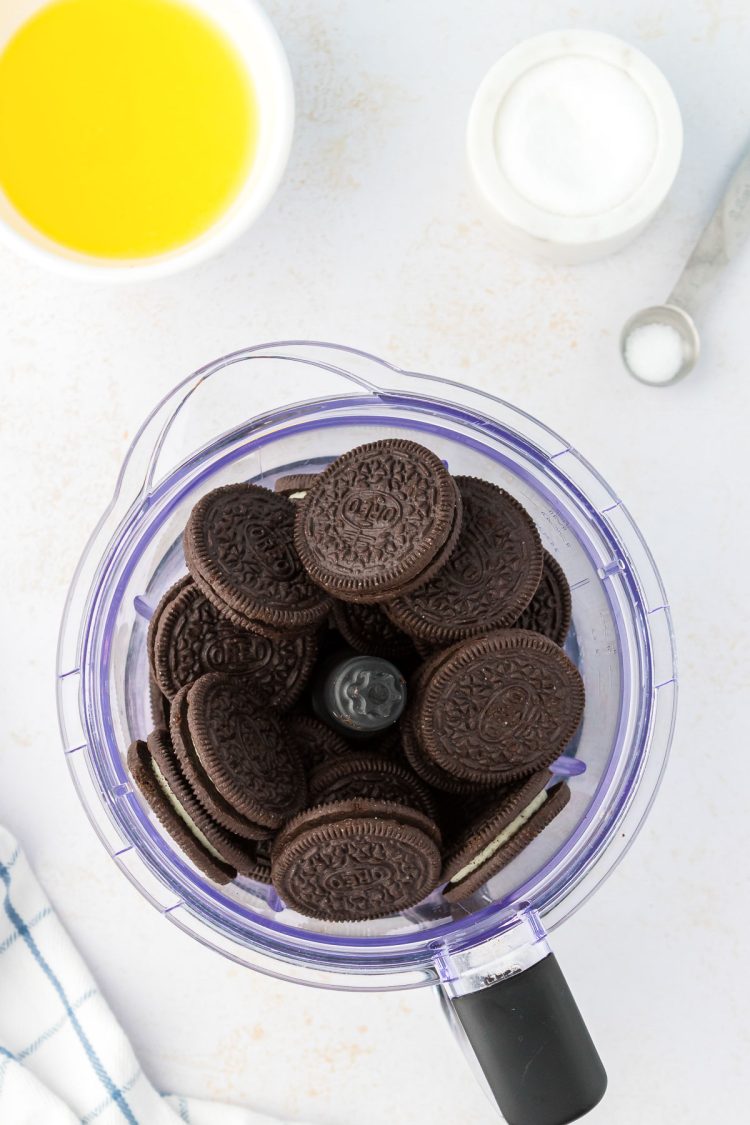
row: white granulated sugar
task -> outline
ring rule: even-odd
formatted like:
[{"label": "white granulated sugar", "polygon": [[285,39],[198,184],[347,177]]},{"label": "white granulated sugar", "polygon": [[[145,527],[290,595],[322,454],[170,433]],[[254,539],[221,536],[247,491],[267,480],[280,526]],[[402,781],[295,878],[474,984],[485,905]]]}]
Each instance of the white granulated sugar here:
[{"label": "white granulated sugar", "polygon": [[544,61],[522,75],[502,102],[496,119],[495,142],[498,161],[513,189],[539,209],[570,218],[601,215],[623,203],[643,184],[654,161],[657,148],[657,123],[647,96],[626,70],[591,57],[572,55]]},{"label": "white granulated sugar", "polygon": [[637,377],[649,383],[658,384],[667,383],[678,374],[684,362],[683,343],[679,332],[671,325],[657,322],[639,326],[628,334],[625,344],[625,356],[628,367]]}]

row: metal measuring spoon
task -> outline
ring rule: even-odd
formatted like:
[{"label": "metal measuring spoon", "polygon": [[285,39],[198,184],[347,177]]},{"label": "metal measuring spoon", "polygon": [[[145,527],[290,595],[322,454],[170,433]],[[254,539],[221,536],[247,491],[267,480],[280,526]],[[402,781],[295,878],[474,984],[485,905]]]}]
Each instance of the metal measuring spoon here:
[{"label": "metal measuring spoon", "polygon": [[[665,304],[641,309],[626,322],[620,338],[621,356],[628,372],[638,380],[652,386],[667,386],[679,381],[693,370],[700,354],[700,339],[695,319],[710,295],[717,276],[736,254],[750,233],[750,149],[744,156],[733,174],[723,198],[700,237],[683,271]],[[643,344],[651,347],[651,363],[644,363]],[[664,377],[652,377],[661,356],[665,363],[660,372]],[[661,331],[658,336],[650,326],[658,326]],[[647,339],[642,330],[650,328]],[[652,378],[646,377],[650,365]],[[674,360],[672,371],[667,364]]]}]

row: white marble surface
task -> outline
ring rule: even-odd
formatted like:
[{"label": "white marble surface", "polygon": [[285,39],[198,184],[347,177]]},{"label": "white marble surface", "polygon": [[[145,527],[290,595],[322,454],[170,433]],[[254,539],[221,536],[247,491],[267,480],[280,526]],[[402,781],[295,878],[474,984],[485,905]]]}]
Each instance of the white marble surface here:
[{"label": "white marble surface", "polygon": [[[52,679],[57,625],[68,582],[85,539],[108,498],[121,458],[144,413],[176,380],[205,361],[250,342],[295,336],[351,342],[411,366],[470,381],[499,393],[552,424],[597,465],[628,504],[653,548],[672,596],[681,653],[681,711],[671,768],[648,826],[611,881],[555,937],[554,944],[610,1071],[610,1093],[589,1120],[602,1125],[689,1125],[738,1120],[747,1081],[749,987],[746,959],[749,839],[744,761],[747,751],[747,466],[750,249],[732,269],[705,321],[705,358],[692,379],[666,392],[638,386],[620,370],[615,341],[626,314],[665,295],[750,131],[750,8],[744,0],[589,2],[406,0],[300,0],[292,5],[276,0],[269,6],[290,53],[299,97],[298,131],[286,182],[261,224],[224,256],[185,276],[139,288],[93,288],[62,282],[0,251],[0,477],[3,499],[0,784],[0,818],[21,838],[48,890],[132,1037],[148,1071],[160,1087],[234,1100],[331,1125],[397,1123],[489,1125],[496,1119],[450,1040],[430,993],[363,996],[317,992],[265,979],[208,953],[161,919],[112,867],[78,806],[58,744]],[[468,198],[463,165],[463,127],[472,92],[491,61],[526,34],[571,24],[615,31],[643,47],[669,75],[685,113],[686,149],[681,174],[666,207],[644,237],[617,257],[576,269],[550,268],[519,259],[495,245]]]}]

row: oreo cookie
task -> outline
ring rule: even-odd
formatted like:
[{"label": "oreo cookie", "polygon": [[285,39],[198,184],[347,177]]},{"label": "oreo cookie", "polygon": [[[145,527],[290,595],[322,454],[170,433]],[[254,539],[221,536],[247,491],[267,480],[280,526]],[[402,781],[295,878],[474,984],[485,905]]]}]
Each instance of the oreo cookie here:
[{"label": "oreo cookie", "polygon": [[447,882],[442,894],[450,902],[459,902],[469,897],[520,853],[564,808],[571,796],[565,783],[546,789],[552,774],[544,769],[521,782],[517,782],[496,795],[477,813],[446,849],[441,879]]},{"label": "oreo cookie", "polygon": [[154,678],[150,674],[149,679],[149,706],[151,717],[154,727],[168,730],[170,723],[170,701],[162,692]]},{"label": "oreo cookie", "polygon": [[526,511],[511,495],[489,482],[469,477],[456,477],[464,509],[461,532],[450,558],[435,577],[411,594],[402,593],[386,605],[386,613],[396,626],[427,644],[437,645],[465,639],[513,624],[532,599],[542,576],[543,550],[537,529]]},{"label": "oreo cookie", "polygon": [[[442,570],[451,556],[457,543],[462,524],[462,510],[460,502],[460,495],[454,481],[453,484],[457,501],[453,523],[448,537],[442,547],[424,570],[420,571],[416,577],[405,583],[389,596],[393,597],[409,594],[423,586]],[[382,604],[384,609],[388,602],[379,595],[368,595],[363,593],[358,599],[358,604]]]},{"label": "oreo cookie", "polygon": [[184,550],[189,571],[200,589],[222,614],[239,627],[281,633],[308,630],[320,624],[329,612],[329,600],[320,588],[308,577],[296,554],[293,541],[295,507],[287,497],[248,483],[239,483],[218,488],[204,496],[192,510],[184,534]]},{"label": "oreo cookie", "polygon": [[443,769],[427,757],[422,750],[414,728],[413,714],[407,713],[402,720],[400,733],[401,737],[401,746],[405,759],[415,774],[435,790],[456,795],[467,795],[486,790],[487,786],[482,783],[478,783],[454,776]]},{"label": "oreo cookie", "polygon": [[440,854],[436,827],[415,810],[379,801],[353,800],[310,809],[296,817],[277,838],[272,849],[272,877],[274,886],[287,906],[310,917],[333,922],[360,921],[393,915],[418,904],[434,890],[440,877]]},{"label": "oreo cookie", "polygon": [[191,788],[204,808],[222,827],[246,840],[257,841],[265,840],[273,835],[273,829],[242,814],[218,791],[203,766],[194,747],[188,719],[189,696],[193,686],[182,688],[172,702],[170,728],[170,738],[181,768]]},{"label": "oreo cookie", "polygon": [[349,743],[340,735],[318,719],[310,715],[297,713],[287,717],[286,726],[294,740],[308,774],[320,767],[334,761],[351,756],[354,752]]},{"label": "oreo cookie", "polygon": [[284,711],[295,703],[307,683],[315,661],[317,649],[315,636],[304,634],[271,640],[245,628],[239,628],[222,615],[189,576],[172,587],[161,600],[152,619],[150,632],[154,673],[161,691],[169,698],[173,698],[181,688],[194,682],[209,671],[243,676],[256,694],[274,708]]},{"label": "oreo cookie", "polygon": [[417,702],[417,736],[424,755],[450,775],[494,787],[546,767],[562,752],[579,725],[584,710],[584,689],[580,673],[558,646],[544,636],[521,630],[503,630],[475,639],[449,650],[427,681]]},{"label": "oreo cookie", "polygon": [[134,782],[161,824],[181,849],[198,868],[213,881],[219,884],[229,883],[236,877],[237,871],[206,846],[175,809],[168,792],[161,784],[146,742],[138,740],[130,745],[127,755],[127,765]]},{"label": "oreo cookie", "polygon": [[292,500],[297,501],[304,499],[307,493],[317,480],[319,474],[290,474],[278,477],[273,487],[275,492],[286,496]]},{"label": "oreo cookie", "polygon": [[441,651],[445,646],[432,644],[419,638],[414,637],[412,640],[416,650],[422,660],[427,660]]},{"label": "oreo cookie", "polygon": [[202,677],[189,689],[187,718],[190,735],[197,757],[214,788],[240,815],[254,822],[276,830],[303,806],[306,794],[305,776],[301,758],[290,735],[270,710],[254,701],[242,681],[234,677],[213,673]]},{"label": "oreo cookie", "polygon": [[191,787],[182,769],[167,731],[158,729],[148,736],[147,744],[157,781],[177,813],[193,834],[215,858],[235,869],[238,874],[265,883],[270,883],[270,850],[260,842],[246,840],[224,829],[206,810]]},{"label": "oreo cookie", "polygon": [[460,495],[450,475],[436,454],[411,441],[397,439],[370,443],[348,452],[329,465],[296,513],[295,542],[300,559],[311,578],[330,594],[347,601],[386,601],[417,581],[428,581],[432,564],[436,563],[447,543],[460,530]]},{"label": "oreo cookie", "polygon": [[515,627],[543,634],[561,647],[564,643],[570,627],[572,614],[572,603],[570,587],[561,566],[553,556],[545,550],[541,580],[532,600],[515,623]]},{"label": "oreo cookie", "polygon": [[334,802],[308,807],[291,820],[276,836],[270,846],[272,862],[276,854],[281,852],[297,834],[301,825],[306,829],[350,817],[358,817],[394,819],[417,828],[426,835],[441,849],[443,842],[443,838],[441,830],[436,822],[425,814],[411,807],[396,803],[365,798],[352,798],[346,801]]},{"label": "oreo cookie", "polygon": [[[401,748],[405,758],[412,770],[425,782],[440,793],[448,793],[456,795],[467,795],[486,790],[487,786],[483,783],[460,778],[446,771],[427,757],[422,751],[416,729],[419,701],[432,674],[440,665],[446,654],[440,652],[435,654],[418,669],[410,682],[409,689],[412,702],[403,717],[400,726]],[[453,650],[461,646],[453,646]]]},{"label": "oreo cookie", "polygon": [[369,755],[362,753],[327,763],[317,769],[310,778],[309,793],[310,805],[325,804],[359,798],[392,802],[416,809],[434,820],[437,815],[436,805],[428,787],[406,767],[382,755]]},{"label": "oreo cookie", "polygon": [[344,640],[355,652],[365,655],[383,657],[401,666],[405,663],[410,666],[417,656],[412,640],[396,625],[389,618],[382,607],[376,604],[365,604],[335,600],[332,607],[332,617],[334,625]]},{"label": "oreo cookie", "polygon": [[334,802],[308,807],[291,820],[276,836],[270,846],[272,861],[275,853],[280,852],[297,833],[301,824],[307,828],[352,816],[381,817],[395,819],[418,828],[441,848],[443,841],[442,832],[436,822],[425,814],[411,807],[395,803],[366,798],[353,798],[342,802]]}]

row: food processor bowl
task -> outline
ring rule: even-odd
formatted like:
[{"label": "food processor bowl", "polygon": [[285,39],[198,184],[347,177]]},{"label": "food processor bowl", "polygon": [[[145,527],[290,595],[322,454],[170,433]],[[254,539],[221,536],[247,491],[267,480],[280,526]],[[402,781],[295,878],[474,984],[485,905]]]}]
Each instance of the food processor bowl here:
[{"label": "food processor bowl", "polygon": [[[114,494],[80,561],[66,604],[58,656],[59,715],[65,752],[78,793],[100,838],[120,869],[170,922],[243,965],[286,979],[331,988],[374,990],[440,986],[451,1018],[471,1042],[503,1114],[515,1125],[561,1125],[586,1111],[604,1093],[605,1075],[548,944],[548,935],[581,905],[612,870],[636,835],[658,788],[672,735],[676,697],[673,636],[664,589],[648,549],[623,505],[593,468],[562,439],[532,417],[489,394],[428,375],[404,371],[361,351],[324,343],[293,341],[251,347],[211,363],[180,383],[147,418],[126,456]],[[398,916],[362,923],[325,923],[296,914],[268,887],[243,878],[221,888],[199,873],[157,822],[129,779],[124,760],[128,745],[151,730],[146,632],[150,615],[165,590],[185,572],[181,532],[198,497],[221,484],[248,480],[271,488],[280,474],[316,472],[356,444],[387,437],[408,437],[433,449],[454,473],[485,478],[511,492],[533,516],[546,548],[560,561],[572,588],[573,622],[566,648],[585,678],[586,708],[580,731],[553,770],[569,779],[571,798],[565,810],[518,857],[468,900],[452,907],[438,894]]]}]

